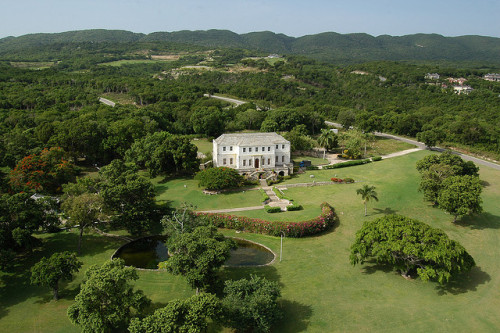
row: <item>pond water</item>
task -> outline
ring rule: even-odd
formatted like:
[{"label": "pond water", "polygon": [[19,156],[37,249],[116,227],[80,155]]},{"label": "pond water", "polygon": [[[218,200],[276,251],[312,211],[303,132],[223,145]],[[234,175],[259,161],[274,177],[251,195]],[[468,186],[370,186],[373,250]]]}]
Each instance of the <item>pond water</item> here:
[{"label": "pond water", "polygon": [[[146,269],[157,269],[157,264],[168,259],[168,251],[165,242],[167,237],[161,236],[152,236],[133,241],[120,248],[112,257],[124,259],[126,265]],[[225,265],[231,267],[257,266],[269,264],[274,258],[274,253],[259,244],[240,239],[233,238],[238,247],[234,250],[231,250],[231,257],[226,261]]]}]

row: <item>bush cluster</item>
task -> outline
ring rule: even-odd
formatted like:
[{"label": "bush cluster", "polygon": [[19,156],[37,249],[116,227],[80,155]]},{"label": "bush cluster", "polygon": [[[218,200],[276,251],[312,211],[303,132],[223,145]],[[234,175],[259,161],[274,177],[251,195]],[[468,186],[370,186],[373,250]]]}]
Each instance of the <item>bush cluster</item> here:
[{"label": "bush cluster", "polygon": [[266,212],[269,213],[277,213],[281,212],[281,208],[279,207],[272,207],[268,205],[266,205],[265,208]]},{"label": "bush cluster", "polygon": [[332,177],[331,180],[333,182],[342,183],[343,181],[343,179],[335,177]]},{"label": "bush cluster", "polygon": [[370,159],[373,161],[378,161],[382,160],[382,157],[380,156],[375,156]]},{"label": "bush cluster", "polygon": [[294,203],[292,205],[287,207],[287,211],[295,211],[302,210],[303,208],[302,206]]},{"label": "bush cluster", "polygon": [[354,179],[350,178],[344,178],[343,182],[344,181],[346,183],[354,183],[355,182]]},{"label": "bush cluster", "polygon": [[196,213],[203,222],[222,228],[243,230],[248,232],[266,234],[279,237],[282,232],[288,237],[292,237],[296,238],[313,235],[323,232],[331,228],[336,222],[338,218],[333,207],[326,203],[321,203],[322,213],[317,217],[307,221],[299,222],[276,221],[274,222],[259,219],[240,216],[212,213]]},{"label": "bush cluster", "polygon": [[372,162],[371,161],[370,159],[364,159],[362,160],[355,160],[344,162],[326,166],[323,167],[323,169],[333,169],[346,167],[365,164]]},{"label": "bush cluster", "polygon": [[262,202],[265,202],[269,200],[270,199],[269,197],[264,190],[261,189],[259,190],[261,194]]}]

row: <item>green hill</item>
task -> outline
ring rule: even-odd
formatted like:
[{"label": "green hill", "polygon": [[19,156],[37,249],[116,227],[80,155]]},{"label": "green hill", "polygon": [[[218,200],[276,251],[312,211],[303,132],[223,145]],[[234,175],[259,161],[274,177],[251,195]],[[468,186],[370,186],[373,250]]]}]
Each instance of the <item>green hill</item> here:
[{"label": "green hill", "polygon": [[267,31],[239,34],[226,30],[155,32],[148,35],[119,30],[85,30],[51,34],[31,34],[18,37],[9,37],[0,39],[0,54],[24,49],[59,43],[101,42],[116,43],[147,42],[172,42],[195,45],[213,48],[241,48],[283,54],[298,54],[325,61],[351,63],[378,60],[411,61],[474,61],[500,63],[500,38],[477,36],[446,37],[436,34],[418,34],[402,36],[395,36],[383,35],[376,37],[366,34],[343,34],[328,32],[296,38]]}]

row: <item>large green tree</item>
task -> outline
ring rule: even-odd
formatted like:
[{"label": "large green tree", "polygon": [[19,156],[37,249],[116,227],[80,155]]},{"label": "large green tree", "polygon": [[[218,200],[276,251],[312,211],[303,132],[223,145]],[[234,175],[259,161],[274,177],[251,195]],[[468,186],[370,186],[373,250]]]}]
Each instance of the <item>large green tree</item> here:
[{"label": "large green tree", "polygon": [[48,258],[44,257],[31,268],[31,284],[46,286],[52,289],[54,301],[59,299],[59,280],[70,280],[73,278],[73,274],[79,271],[83,263],[79,260],[77,258],[75,253],[67,252],[61,252],[59,253],[55,253]]},{"label": "large green tree", "polygon": [[140,235],[149,232],[158,232],[161,227],[160,221],[161,217],[161,207],[156,204],[154,188],[151,182],[137,173],[134,168],[120,160],[113,160],[110,164],[100,170],[100,175],[102,178],[101,185],[102,189],[100,193],[102,195],[105,204],[112,213],[112,222],[116,225],[124,227],[133,235]]},{"label": "large green tree", "polygon": [[269,332],[273,324],[282,317],[282,312],[278,305],[277,300],[280,296],[280,289],[279,284],[254,275],[250,275],[250,279],[242,279],[234,281],[230,280],[225,282],[223,304],[225,321],[232,327],[240,331],[265,332]]},{"label": "large green tree", "polygon": [[94,227],[99,220],[105,216],[104,211],[104,199],[98,193],[84,193],[79,195],[67,197],[61,206],[64,213],[68,218],[66,225],[71,226],[78,227],[79,231],[78,246],[78,254],[81,254],[81,243],[84,231]]},{"label": "large green tree", "polygon": [[209,190],[222,190],[222,189],[239,187],[243,181],[243,177],[234,169],[226,167],[215,167],[200,171],[195,177],[199,182],[199,186],[203,187]]},{"label": "large green tree", "polygon": [[372,221],[365,222],[362,227],[356,234],[356,238],[351,247],[350,261],[352,265],[362,264],[366,261],[373,259],[380,263],[387,264],[400,271],[403,276],[409,276],[416,274],[423,280],[436,280],[442,284],[448,282],[453,276],[470,270],[475,264],[474,260],[458,242],[449,239],[443,231],[431,227],[417,220],[397,215],[388,215]]},{"label": "large green tree", "polygon": [[319,145],[324,148],[324,157],[322,158],[325,158],[326,152],[327,151],[332,149],[338,146],[338,137],[334,132],[329,129],[321,129],[321,132],[317,140]]},{"label": "large green tree", "polygon": [[125,267],[123,260],[119,259],[115,259],[108,261],[101,266],[95,265],[89,268],[85,275],[85,280],[80,287],[80,291],[75,298],[75,302],[68,309],[67,313],[72,323],[80,326],[82,332],[99,332],[124,331],[128,326],[132,318],[141,314],[150,303],[150,300],[145,296],[141,290],[134,290],[131,282],[138,279],[137,271],[133,268],[129,267]]},{"label": "large green tree", "polygon": [[230,250],[236,246],[233,240],[224,237],[222,234],[218,233],[216,228],[212,226],[202,226],[194,229],[192,232],[180,234],[168,242],[169,251],[172,255],[168,260],[159,264],[159,267],[175,275],[181,275],[185,276],[189,284],[198,291],[200,290],[206,290],[212,286],[217,278],[217,273],[219,269],[230,256]]},{"label": "large green tree", "polygon": [[458,217],[482,212],[482,200],[481,198],[482,186],[478,177],[468,175],[464,176],[452,176],[443,181],[443,185],[438,197],[437,200],[439,207],[443,209],[450,214],[454,216],[454,221],[455,223]]},{"label": "large green tree", "polygon": [[134,163],[140,167],[144,167],[148,169],[151,177],[154,177],[160,174],[186,173],[191,174],[198,170],[199,166],[199,162],[197,156],[197,147],[191,143],[190,139],[185,136],[173,135],[167,132],[156,132],[136,141],[126,153],[126,160]]},{"label": "large green tree", "polygon": [[169,302],[166,306],[155,311],[152,315],[148,316],[141,320],[137,318],[132,319],[131,323],[128,329],[131,333],[147,333],[151,332],[164,333],[198,333],[205,332],[208,325],[208,320],[212,320],[218,317],[222,311],[219,300],[213,294],[204,293],[192,296],[185,300],[174,300]]}]

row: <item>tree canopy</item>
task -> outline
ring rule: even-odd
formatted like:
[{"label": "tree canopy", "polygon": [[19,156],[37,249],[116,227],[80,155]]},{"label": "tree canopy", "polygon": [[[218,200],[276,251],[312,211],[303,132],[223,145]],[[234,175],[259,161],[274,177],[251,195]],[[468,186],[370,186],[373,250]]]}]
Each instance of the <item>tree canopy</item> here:
[{"label": "tree canopy", "polygon": [[281,295],[278,283],[270,281],[252,274],[249,279],[242,279],[234,281],[230,280],[226,281],[224,291],[223,305],[224,311],[224,318],[229,325],[239,331],[246,331],[250,329],[254,332],[269,332],[273,324],[278,320],[282,318],[282,312],[278,305],[277,300]]},{"label": "tree canopy", "polygon": [[131,318],[140,314],[150,304],[150,300],[139,290],[134,291],[131,282],[138,279],[138,275],[135,269],[130,267],[125,267],[123,260],[119,259],[115,259],[108,261],[101,266],[94,265],[89,268],[85,274],[85,280],[80,287],[80,291],[75,298],[75,302],[68,309],[68,316],[72,323],[80,326],[82,332],[106,332],[120,330],[125,330],[129,325]]},{"label": "tree canopy", "polygon": [[237,170],[231,168],[225,167],[213,167],[215,168],[210,168],[200,171],[195,177],[199,182],[199,186],[203,187],[209,190],[220,190],[229,188],[233,188],[237,187],[241,185],[243,181],[243,177],[239,174]]},{"label": "tree canopy", "polygon": [[169,252],[172,254],[168,260],[159,264],[159,267],[175,275],[183,275],[191,286],[197,290],[206,290],[212,286],[217,278],[216,274],[219,269],[230,256],[230,250],[235,247],[235,243],[230,239],[225,238],[222,234],[218,233],[216,228],[212,226],[201,226],[196,228],[191,233],[184,233],[180,234],[168,243]]},{"label": "tree canopy", "polygon": [[362,227],[356,234],[356,238],[351,247],[350,261],[352,265],[361,264],[372,259],[380,263],[387,264],[400,271],[403,276],[408,276],[416,274],[424,281],[435,280],[442,284],[446,283],[456,275],[470,270],[475,265],[474,258],[457,242],[450,239],[443,231],[431,227],[420,221],[397,215],[388,215],[372,221],[365,222]]},{"label": "tree canopy", "polygon": [[202,293],[183,300],[174,300],[169,302],[166,306],[155,311],[152,315],[148,316],[141,320],[137,318],[132,319],[131,323],[128,329],[131,333],[147,333],[151,332],[166,333],[192,333],[205,332],[208,325],[208,320],[218,318],[222,310],[220,306],[220,302],[214,295],[206,293]]},{"label": "tree canopy", "polygon": [[482,200],[481,198],[482,186],[478,177],[467,175],[465,176],[452,176],[443,181],[442,188],[437,199],[440,208],[444,209],[445,211],[454,216],[454,222],[456,222],[457,217],[482,212]]},{"label": "tree canopy", "polygon": [[61,252],[59,253],[55,253],[48,258],[44,257],[31,268],[31,284],[46,286],[51,288],[53,292],[54,301],[59,299],[59,280],[71,280],[73,277],[73,273],[77,273],[83,264],[80,260],[78,260],[75,253],[67,252]]}]

